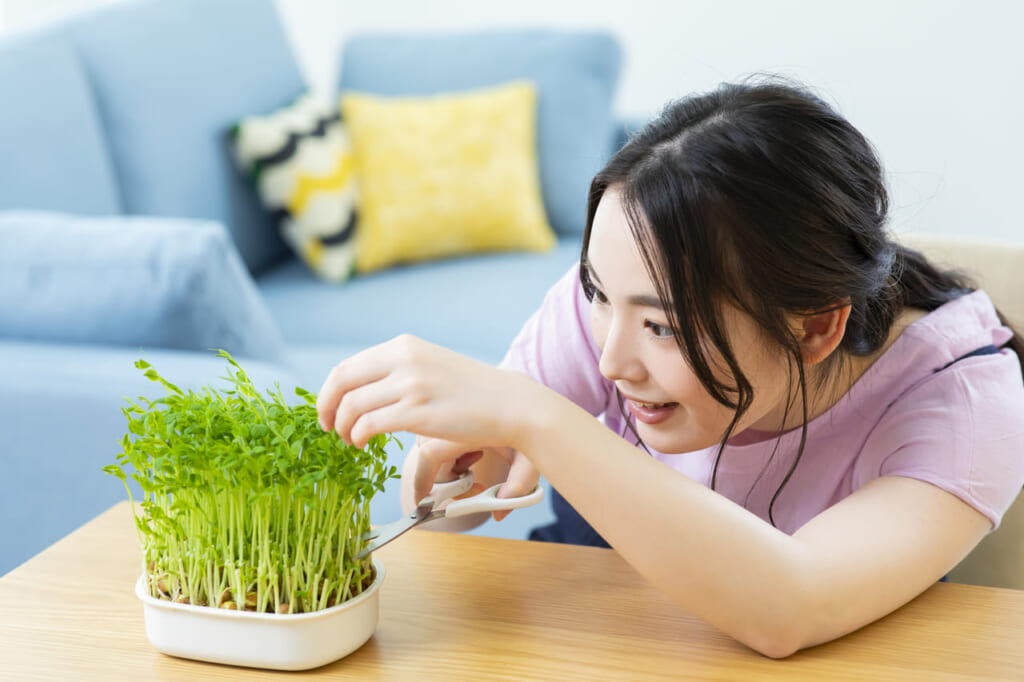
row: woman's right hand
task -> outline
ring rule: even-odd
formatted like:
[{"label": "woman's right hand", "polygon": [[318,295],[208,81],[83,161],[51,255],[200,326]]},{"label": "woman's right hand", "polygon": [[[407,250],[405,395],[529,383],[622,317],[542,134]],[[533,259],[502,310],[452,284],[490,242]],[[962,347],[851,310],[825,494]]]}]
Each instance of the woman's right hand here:
[{"label": "woman's right hand", "polygon": [[[434,481],[449,481],[468,471],[472,471],[474,478],[474,486],[458,498],[474,496],[499,483],[505,483],[496,495],[500,498],[524,496],[532,492],[539,482],[540,474],[524,456],[511,448],[493,447],[475,448],[467,444],[440,439],[417,436],[416,443],[407,456],[403,465],[401,492],[401,502],[404,514],[414,510],[418,500],[415,492],[417,475],[421,477],[427,472],[438,471],[433,477]],[[464,519],[453,519],[444,526],[445,530],[467,530],[483,523],[486,518],[483,514]],[[510,511],[493,512],[495,520],[500,521],[508,515]],[[442,520],[431,525],[441,530]]]}]

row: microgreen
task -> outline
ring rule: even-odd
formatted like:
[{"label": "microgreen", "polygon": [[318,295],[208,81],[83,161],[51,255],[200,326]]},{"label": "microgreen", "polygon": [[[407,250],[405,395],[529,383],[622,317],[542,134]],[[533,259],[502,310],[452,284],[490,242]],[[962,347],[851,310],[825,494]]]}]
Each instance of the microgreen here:
[{"label": "microgreen", "polygon": [[191,604],[279,613],[297,613],[324,609],[356,596],[374,580],[371,559],[353,559],[365,543],[359,537],[370,529],[369,501],[389,479],[398,477],[396,467],[387,467],[384,447],[393,436],[378,434],[362,449],[345,444],[335,432],[324,432],[318,425],[314,394],[299,387],[294,390],[305,403],[288,406],[279,385],[262,395],[235,359],[222,349],[217,355],[228,361],[227,389],[182,390],[165,379],[143,359],[134,364],[149,379],[162,385],[167,395],[154,400],[141,396],[121,410],[129,422],[116,463],[102,470],[122,480],[132,500],[128,477],[137,482],[143,492],[136,524],[143,553],[143,569],[152,596]]}]

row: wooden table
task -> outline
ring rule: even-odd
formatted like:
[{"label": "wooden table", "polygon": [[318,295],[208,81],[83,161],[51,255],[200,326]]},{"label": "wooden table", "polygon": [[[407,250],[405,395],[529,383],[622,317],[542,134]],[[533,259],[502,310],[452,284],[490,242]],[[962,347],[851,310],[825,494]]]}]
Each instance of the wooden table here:
[{"label": "wooden table", "polygon": [[[782,662],[763,658],[683,611],[647,584],[612,550],[414,531],[376,553],[388,572],[382,590],[381,621],[374,637],[357,652],[329,666],[303,673],[312,678],[367,680],[539,679],[544,680],[736,679],[828,680],[1024,680],[1024,592],[940,583],[891,616],[835,642],[798,653]],[[293,674],[238,668],[171,658],[155,651],[145,637],[141,604],[132,592],[141,562],[128,502],[118,505],[0,579],[0,679],[201,680],[263,679]]]}]

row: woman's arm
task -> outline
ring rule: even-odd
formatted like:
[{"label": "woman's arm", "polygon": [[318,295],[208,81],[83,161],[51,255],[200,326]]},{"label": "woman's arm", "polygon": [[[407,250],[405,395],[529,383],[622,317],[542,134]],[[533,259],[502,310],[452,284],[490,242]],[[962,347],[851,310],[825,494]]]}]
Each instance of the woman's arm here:
[{"label": "woman's arm", "polygon": [[972,549],[992,526],[986,517],[951,494],[929,484],[909,478],[887,476],[869,483],[789,536],[729,500],[660,463],[608,431],[586,413],[549,391],[542,400],[535,398],[516,443],[550,482],[639,573],[686,609],[768,657],[784,657],[800,649],[837,638],[890,613],[933,584]]},{"label": "woman's arm", "polygon": [[511,448],[523,454],[639,573],[686,609],[763,654],[777,658],[840,636],[890,613],[933,583],[969,552],[991,526],[987,518],[951,494],[917,480],[893,476],[872,481],[789,536],[719,494],[673,470],[623,440],[565,397],[521,374],[496,369],[406,335],[346,359],[333,370],[321,390],[317,405],[322,427],[336,430],[345,441],[362,447],[375,433],[407,431],[460,443],[458,449],[429,447],[421,451],[413,482],[415,500],[425,497],[438,473],[464,452],[486,446]]}]

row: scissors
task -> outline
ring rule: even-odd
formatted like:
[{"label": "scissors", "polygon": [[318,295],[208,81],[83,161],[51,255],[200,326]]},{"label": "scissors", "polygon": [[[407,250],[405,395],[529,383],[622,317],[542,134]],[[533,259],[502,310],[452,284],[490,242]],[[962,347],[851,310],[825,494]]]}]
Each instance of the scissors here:
[{"label": "scissors", "polygon": [[413,528],[422,524],[442,517],[453,518],[481,512],[490,512],[517,509],[535,504],[543,498],[543,489],[539,484],[529,495],[512,498],[497,498],[497,493],[503,484],[499,483],[472,497],[453,501],[442,510],[436,508],[445,501],[467,492],[472,488],[474,481],[472,472],[467,472],[451,482],[435,483],[427,497],[423,498],[415,510],[398,521],[377,527],[361,536],[361,540],[370,542],[354,558],[361,559]]}]

